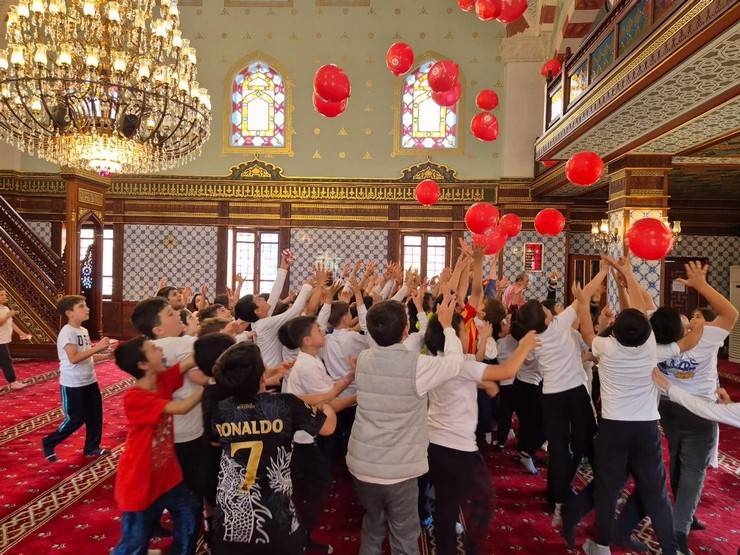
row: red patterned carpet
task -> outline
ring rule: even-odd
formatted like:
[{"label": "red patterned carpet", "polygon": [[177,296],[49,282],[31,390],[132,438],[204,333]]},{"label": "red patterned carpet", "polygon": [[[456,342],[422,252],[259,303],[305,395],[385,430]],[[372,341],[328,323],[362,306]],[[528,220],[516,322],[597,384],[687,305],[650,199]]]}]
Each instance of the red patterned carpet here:
[{"label": "red patterned carpet", "polygon": [[[129,383],[125,375],[109,364],[99,366],[98,373],[101,389],[104,393],[104,445],[113,449],[113,455],[93,461],[85,460],[80,453],[84,432],[79,432],[57,450],[62,463],[48,464],[40,454],[40,439],[60,422],[58,383],[54,363],[29,362],[17,365],[20,377],[35,384],[19,393],[0,389],[0,402],[3,408],[0,418],[0,469],[3,479],[0,495],[0,554],[107,554],[118,538],[120,514],[113,503],[112,492],[115,470],[125,434],[125,423],[121,408],[121,393]],[[551,528],[545,502],[545,471],[535,478],[524,473],[509,451],[486,454],[496,485],[498,498],[496,514],[492,524],[485,553],[564,554],[578,552],[566,548],[556,531]],[[697,555],[736,555],[740,546],[740,528],[736,515],[740,513],[740,432],[722,425],[720,468],[710,470],[698,514],[708,525],[708,531],[694,533],[690,544]],[[355,500],[348,476],[336,476],[330,502],[316,538],[332,544],[337,555],[354,555],[358,552],[361,509]],[[722,365],[723,383],[736,398],[740,398],[740,369],[740,365]],[[578,544],[592,533],[592,518],[578,529]],[[433,553],[432,541],[422,541],[423,554]],[[650,540],[650,531],[647,527],[641,535]]]}]

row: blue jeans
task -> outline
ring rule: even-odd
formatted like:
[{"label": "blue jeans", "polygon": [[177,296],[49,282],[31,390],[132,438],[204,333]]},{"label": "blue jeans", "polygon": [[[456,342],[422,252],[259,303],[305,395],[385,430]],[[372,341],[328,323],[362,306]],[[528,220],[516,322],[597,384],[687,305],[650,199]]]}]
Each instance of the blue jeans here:
[{"label": "blue jeans", "polygon": [[162,495],[149,507],[143,511],[129,512],[124,512],[121,521],[122,530],[121,539],[113,551],[113,555],[146,555],[152,529],[160,517],[165,508],[169,511],[174,522],[173,539],[172,545],[168,552],[171,555],[192,555],[195,551],[195,536],[198,520],[198,503],[192,492],[182,482]]}]

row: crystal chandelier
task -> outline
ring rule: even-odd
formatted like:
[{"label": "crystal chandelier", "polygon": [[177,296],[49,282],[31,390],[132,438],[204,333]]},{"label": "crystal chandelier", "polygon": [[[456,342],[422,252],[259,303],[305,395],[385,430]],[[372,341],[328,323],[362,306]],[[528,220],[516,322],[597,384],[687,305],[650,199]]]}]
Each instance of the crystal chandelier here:
[{"label": "crystal chandelier", "polygon": [[180,30],[177,0],[154,0],[20,0],[9,9],[7,21],[7,49],[0,48],[0,137],[24,151],[60,165],[103,173],[144,173],[173,168],[195,158],[210,134],[211,102],[207,90],[197,82],[196,53]]},{"label": "crystal chandelier", "polygon": [[619,244],[620,238],[618,229],[610,227],[608,220],[602,219],[603,220],[591,222],[591,244],[599,253],[608,253],[611,246]]}]

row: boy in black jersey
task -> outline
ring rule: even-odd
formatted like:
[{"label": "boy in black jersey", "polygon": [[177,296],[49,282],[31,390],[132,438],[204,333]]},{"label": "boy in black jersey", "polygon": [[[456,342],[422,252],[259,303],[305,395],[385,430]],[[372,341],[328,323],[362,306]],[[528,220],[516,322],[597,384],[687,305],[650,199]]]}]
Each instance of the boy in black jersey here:
[{"label": "boy in black jersey", "polygon": [[303,552],[304,539],[291,498],[293,488],[290,471],[293,435],[296,430],[303,430],[312,435],[328,435],[334,432],[337,417],[329,405],[324,405],[321,410],[311,407],[291,394],[270,394],[265,392],[264,366],[258,346],[239,343],[222,354],[214,368],[215,381],[231,397],[219,402],[212,416],[211,431],[222,447],[216,502],[217,506],[214,525],[214,555],[237,553],[290,555]]}]

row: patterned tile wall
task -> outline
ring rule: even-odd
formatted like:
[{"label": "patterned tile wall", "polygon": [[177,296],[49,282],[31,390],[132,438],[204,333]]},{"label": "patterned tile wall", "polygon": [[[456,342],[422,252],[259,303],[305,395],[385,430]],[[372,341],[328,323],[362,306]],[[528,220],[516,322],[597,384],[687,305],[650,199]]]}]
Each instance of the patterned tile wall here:
[{"label": "patterned tile wall", "polygon": [[51,247],[52,223],[47,221],[32,221],[26,220],[27,225],[31,228],[34,232],[47,246]]},{"label": "patterned tile wall", "polygon": [[679,243],[672,250],[670,254],[677,257],[686,257],[695,256],[708,257],[710,266],[709,283],[724,295],[729,297],[729,289],[730,267],[734,265],[740,265],[740,237],[734,236],[704,236],[684,235]]},{"label": "patterned tile wall", "polygon": [[189,284],[198,287],[203,283],[207,284],[212,296],[216,289],[217,228],[213,226],[136,225],[135,225],[125,225],[124,230],[124,259],[123,300],[137,301],[154,294],[159,277],[166,276],[170,284],[179,285]]},{"label": "patterned tile wall", "polygon": [[[524,244],[538,242],[543,243],[543,271],[530,273],[530,283],[527,293],[526,298],[545,299],[547,295],[547,283],[550,272],[557,270],[561,277],[566,275],[566,235],[562,233],[556,237],[544,237],[533,231],[522,231],[519,235],[509,240],[504,250],[503,265],[503,273],[512,281],[524,268]],[[564,277],[560,278],[557,295],[558,300],[562,301],[564,297]]]},{"label": "patterned tile wall", "polygon": [[574,255],[580,255],[597,256],[601,253],[591,244],[591,237],[590,233],[569,233],[569,254]]},{"label": "patterned tile wall", "polygon": [[334,269],[340,268],[346,260],[354,262],[359,259],[368,260],[376,260],[379,264],[380,271],[384,271],[388,255],[388,235],[386,230],[352,229],[329,229],[297,228],[291,230],[291,250],[296,259],[290,273],[290,289],[298,288],[313,271],[313,263],[320,260]]}]

